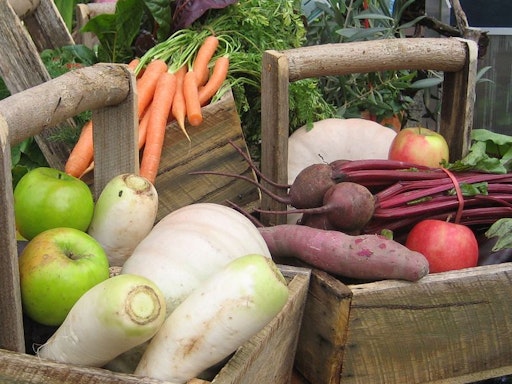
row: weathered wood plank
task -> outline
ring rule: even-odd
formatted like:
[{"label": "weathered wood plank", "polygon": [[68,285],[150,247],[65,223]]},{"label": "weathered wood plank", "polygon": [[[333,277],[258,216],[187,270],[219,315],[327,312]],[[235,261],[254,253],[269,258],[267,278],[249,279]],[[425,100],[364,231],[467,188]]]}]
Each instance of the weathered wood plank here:
[{"label": "weathered wood plank", "polygon": [[39,0],[39,5],[33,12],[23,19],[23,21],[39,53],[45,49],[53,49],[62,47],[68,45],[73,45],[74,41],[72,35],[68,30],[53,0]]},{"label": "weathered wood plank", "polygon": [[334,277],[320,270],[312,270],[310,284],[299,340],[301,340],[297,348],[295,367],[310,383],[335,383],[341,372],[341,363],[344,355],[352,296],[351,290]]},{"label": "weathered wood plank", "polygon": [[[130,86],[127,96],[120,103],[93,110],[93,122],[94,160],[94,193],[96,200],[105,186],[113,177],[125,173],[134,173],[138,174],[139,168],[138,135],[138,119],[137,104],[136,81],[132,71],[128,69],[126,65],[114,65],[123,70],[124,76],[128,81],[123,83]],[[112,91],[111,87],[105,84],[104,90]]]},{"label": "weathered wood plank", "polygon": [[468,382],[471,376],[485,378],[483,374],[512,373],[512,323],[510,319],[512,304],[510,293],[512,274],[512,263],[503,264],[429,275],[415,283],[388,281],[349,286],[353,293],[345,355],[342,364],[341,383],[419,383],[448,381],[452,383]]},{"label": "weathered wood plank", "polygon": [[[262,86],[261,105],[261,172],[275,182],[284,184],[288,183],[287,176],[288,140],[289,130],[289,69],[288,60],[285,54],[275,51],[264,51],[262,59],[262,67],[261,80]],[[278,203],[263,193],[261,200],[261,209],[266,210],[284,210],[283,204]],[[262,219],[268,225],[282,224],[286,222],[286,215],[277,215],[263,214]],[[264,186],[278,195],[284,196],[287,191],[275,187],[262,180]]]},{"label": "weathered wood plank", "polygon": [[25,351],[20,289],[18,267],[18,261],[14,215],[12,209],[14,203],[12,186],[11,165],[11,157],[8,124],[0,113],[0,180],[3,180],[0,184],[0,228],[2,228],[0,236],[0,269],[1,273],[0,284],[0,307],[2,311],[0,318],[0,348],[20,352]]},{"label": "weathered wood plank", "polygon": [[444,77],[442,99],[440,132],[445,138],[450,146],[450,161],[455,161],[461,158],[467,153],[471,143],[471,132],[473,124],[473,116],[476,94],[476,83],[478,51],[478,47],[476,42],[469,40],[464,40],[467,45],[466,54],[466,58],[464,66],[461,70],[452,72],[445,72]]}]

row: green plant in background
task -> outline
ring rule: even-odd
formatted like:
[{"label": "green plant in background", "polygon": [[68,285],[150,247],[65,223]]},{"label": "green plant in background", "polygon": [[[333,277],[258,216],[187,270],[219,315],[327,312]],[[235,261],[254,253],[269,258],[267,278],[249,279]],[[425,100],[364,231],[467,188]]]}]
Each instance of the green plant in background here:
[{"label": "green plant in background", "polygon": [[[308,24],[307,45],[363,41],[406,37],[406,32],[413,28],[423,15],[405,23],[401,22],[403,13],[416,0],[326,0],[318,1],[313,0],[304,2]],[[443,80],[439,77],[430,75],[415,84],[419,74],[415,71],[402,70],[370,73],[353,74],[345,76],[327,76],[321,80],[320,86],[327,102],[337,105],[339,117],[356,117],[366,110],[376,121],[405,113],[414,102],[412,95],[418,90],[437,86]]]}]

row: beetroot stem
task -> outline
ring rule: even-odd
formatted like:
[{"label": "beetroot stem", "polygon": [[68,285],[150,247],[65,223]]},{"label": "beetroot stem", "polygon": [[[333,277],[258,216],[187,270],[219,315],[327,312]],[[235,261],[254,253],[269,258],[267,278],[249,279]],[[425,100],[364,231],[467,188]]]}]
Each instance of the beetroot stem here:
[{"label": "beetroot stem", "polygon": [[229,177],[237,178],[251,183],[259,188],[262,192],[266,194],[273,199],[281,203],[289,205],[290,203],[289,199],[279,196],[263,186],[259,183],[253,179],[247,176],[243,175],[236,174],[224,172],[214,171],[192,171],[187,174],[194,175],[213,175]]},{"label": "beetroot stem", "polygon": [[[288,184],[283,184],[277,183],[269,178],[260,171],[258,167],[257,167],[249,156],[238,146],[230,139],[228,141],[233,147],[244,159],[248,164],[253,171],[258,175],[260,179],[266,182],[272,186],[283,189],[284,188],[288,189],[291,186]],[[268,195],[271,197],[273,196]]]}]

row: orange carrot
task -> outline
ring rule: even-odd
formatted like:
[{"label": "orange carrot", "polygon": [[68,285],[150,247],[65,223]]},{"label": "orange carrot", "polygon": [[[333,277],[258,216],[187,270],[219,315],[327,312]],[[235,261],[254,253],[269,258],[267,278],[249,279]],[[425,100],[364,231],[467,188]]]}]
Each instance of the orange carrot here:
[{"label": "orange carrot", "polygon": [[132,71],[136,68],[140,61],[140,59],[138,58],[134,58],[127,64],[128,68],[132,70]]},{"label": "orange carrot", "polygon": [[180,128],[189,141],[191,140],[185,128],[186,108],[185,101],[183,91],[183,84],[185,75],[187,72],[187,66],[185,65],[175,72],[176,80],[177,80],[176,91],[172,107],[172,114],[176,120]]},{"label": "orange carrot", "polygon": [[208,81],[204,86],[199,88],[199,100],[202,107],[207,104],[209,100],[213,97],[227,77],[229,66],[229,56],[222,56],[217,59],[214,65],[213,71],[211,76]]},{"label": "orange carrot", "polygon": [[91,120],[86,123],[83,127],[81,133],[66,162],[65,167],[65,171],[66,173],[75,177],[81,177],[92,162],[94,153],[93,144],[93,125]]},{"label": "orange carrot", "polygon": [[151,113],[151,105],[146,108],[146,111],[141,119],[140,118],[138,129],[138,149],[140,150],[144,146],[146,138],[147,130],[149,119],[149,117]]},{"label": "orange carrot", "polygon": [[213,35],[209,35],[203,42],[198,50],[192,66],[192,70],[196,73],[198,86],[204,85],[207,81],[209,76],[209,72],[208,65],[219,45],[219,41],[217,37]]},{"label": "orange carrot", "polygon": [[187,119],[192,126],[197,126],[201,124],[203,120],[200,102],[199,103],[197,80],[194,70],[189,70],[186,74],[183,83],[183,93],[185,101],[186,109]]},{"label": "orange carrot", "polygon": [[154,184],[156,178],[160,162],[162,149],[164,141],[166,127],[176,89],[176,76],[169,72],[163,72],[159,77],[149,112],[150,112],[148,123],[145,143],[142,158],[140,169],[140,175],[145,177]]},{"label": "orange carrot", "polygon": [[150,103],[153,97],[158,79],[161,74],[167,71],[167,65],[165,61],[160,59],[155,59],[147,65],[143,74],[137,81],[138,103],[138,114],[139,120]]}]

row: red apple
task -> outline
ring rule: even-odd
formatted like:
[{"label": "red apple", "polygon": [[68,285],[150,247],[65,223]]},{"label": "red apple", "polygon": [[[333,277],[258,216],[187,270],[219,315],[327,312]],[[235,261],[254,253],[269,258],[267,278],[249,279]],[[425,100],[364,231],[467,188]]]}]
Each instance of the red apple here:
[{"label": "red apple", "polygon": [[474,232],[467,226],[446,221],[430,219],[426,219],[417,223],[411,230],[408,235],[405,244],[407,248],[422,253],[429,260],[430,273],[434,273],[473,267],[477,266],[479,251],[479,246]]},{"label": "red apple", "polygon": [[440,162],[449,160],[449,147],[444,137],[438,133],[427,128],[419,127],[403,128],[395,137],[391,143],[387,159],[408,162],[431,167],[440,167]]}]

